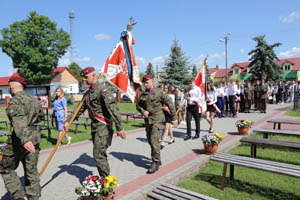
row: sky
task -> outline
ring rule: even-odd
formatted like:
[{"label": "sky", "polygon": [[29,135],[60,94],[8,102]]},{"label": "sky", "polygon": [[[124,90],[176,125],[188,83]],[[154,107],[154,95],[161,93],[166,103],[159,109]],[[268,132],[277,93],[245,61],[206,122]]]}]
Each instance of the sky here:
[{"label": "sky", "polygon": [[[75,16],[73,20],[72,39],[74,51],[74,61],[78,63],[81,68],[92,66],[100,70],[109,55],[119,40],[120,34],[126,27],[129,18],[133,17],[137,22],[132,31],[135,41],[133,49],[137,65],[140,72],[144,72],[148,63],[151,62],[154,66],[154,70],[161,71],[168,56],[175,36],[185,54],[189,59],[190,65],[195,64],[199,68],[204,58],[208,56],[208,67],[214,67],[218,64],[220,68],[225,68],[225,44],[221,40],[228,35],[228,67],[235,63],[248,61],[249,57],[248,52],[255,48],[254,37],[264,35],[268,44],[283,43],[274,50],[279,58],[300,57],[300,0],[253,0],[249,1],[233,0],[213,0],[209,1],[199,0],[153,0],[149,1],[141,0],[114,1],[88,0],[84,1],[58,0],[45,1],[39,0],[0,0],[0,29],[6,28],[14,22],[26,19],[31,11],[37,11],[38,14],[47,16],[57,24],[57,28],[61,28],[70,34],[70,22],[68,16],[70,11],[74,12]],[[0,77],[11,75],[14,71],[11,59],[0,50]],[[69,50],[59,61],[59,66],[66,66],[70,64],[70,55]]]}]

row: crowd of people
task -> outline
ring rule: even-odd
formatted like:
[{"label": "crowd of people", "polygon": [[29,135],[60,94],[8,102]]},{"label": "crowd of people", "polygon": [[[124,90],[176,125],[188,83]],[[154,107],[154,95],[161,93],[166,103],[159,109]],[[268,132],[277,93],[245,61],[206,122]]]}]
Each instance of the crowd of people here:
[{"label": "crowd of people", "polygon": [[[300,88],[300,85],[297,85],[295,81],[290,81],[274,83],[267,82],[263,79],[258,79],[253,82],[249,81],[243,82],[231,80],[222,82],[222,81],[214,85],[212,83],[208,83],[206,87],[206,93],[203,94],[199,87],[195,87],[195,81],[193,77],[189,81],[189,87],[184,90],[177,86],[169,84],[163,84],[158,86],[171,98],[177,112],[178,123],[186,123],[187,129],[185,140],[199,138],[200,130],[200,121],[201,117],[205,117],[205,118],[209,124],[209,132],[214,133],[214,118],[217,117],[221,118],[228,117],[236,118],[239,113],[250,113],[251,110],[266,113],[267,104],[279,104],[293,102],[294,98],[294,92]],[[170,116],[168,112],[164,111],[166,120],[165,131],[162,138],[161,147],[164,148],[167,135],[169,132],[172,144],[175,140],[172,131],[172,127],[169,121]],[[205,95],[207,104],[206,107],[206,112],[201,111],[201,96]],[[196,131],[194,138],[191,137],[191,121],[193,117],[195,121]]]}]

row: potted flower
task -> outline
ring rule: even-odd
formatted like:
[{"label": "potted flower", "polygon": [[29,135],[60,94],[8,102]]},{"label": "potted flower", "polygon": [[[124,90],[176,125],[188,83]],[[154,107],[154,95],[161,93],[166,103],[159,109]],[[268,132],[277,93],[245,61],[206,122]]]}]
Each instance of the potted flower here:
[{"label": "potted flower", "polygon": [[224,137],[223,136],[218,134],[219,133],[214,133],[216,134],[211,134],[205,135],[202,137],[202,141],[204,145],[204,147],[206,154],[216,154],[216,152],[218,148],[218,144],[222,141]]},{"label": "potted flower", "polygon": [[6,146],[8,145],[5,143],[0,143],[0,162],[2,160],[3,156],[2,154],[5,147]]},{"label": "potted flower", "polygon": [[242,135],[247,135],[248,133],[249,126],[250,128],[253,123],[252,121],[246,120],[238,120],[235,124],[238,129],[239,134]]},{"label": "potted flower", "polygon": [[102,178],[96,175],[91,176],[91,175],[84,180],[81,187],[76,187],[75,192],[81,197],[85,197],[86,200],[109,200],[113,199],[113,197],[114,191],[116,187],[119,187],[119,185],[116,178],[112,176],[108,176],[104,178]]}]

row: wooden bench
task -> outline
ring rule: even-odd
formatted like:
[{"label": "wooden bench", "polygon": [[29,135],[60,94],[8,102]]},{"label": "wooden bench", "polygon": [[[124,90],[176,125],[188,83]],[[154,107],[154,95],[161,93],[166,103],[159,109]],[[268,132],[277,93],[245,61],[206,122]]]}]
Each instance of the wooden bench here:
[{"label": "wooden bench", "polygon": [[226,177],[227,165],[230,164],[230,180],[233,180],[234,176],[234,166],[236,165],[254,169],[261,170],[274,173],[290,176],[300,178],[300,167],[299,165],[295,165],[265,160],[254,158],[247,157],[228,154],[222,153],[217,153],[216,155],[211,157],[211,160],[219,162],[224,163],[223,172],[222,178],[221,189],[224,190],[225,182]]},{"label": "wooden bench", "polygon": [[51,135],[51,129],[54,128],[48,125],[38,125],[40,130],[48,130],[48,141],[50,139]]},{"label": "wooden bench", "polygon": [[268,138],[268,134],[276,134],[283,135],[296,136],[300,136],[300,131],[289,130],[285,130],[269,129],[261,128],[257,128],[253,130],[253,132],[262,133],[265,135],[263,137],[267,139]]},{"label": "wooden bench", "polygon": [[260,138],[242,137],[240,141],[240,142],[249,143],[251,144],[251,157],[256,158],[256,153],[257,145],[267,146],[280,147],[286,147],[291,148],[300,149],[300,143],[298,142],[280,141],[276,140],[272,140]]},{"label": "wooden bench", "polygon": [[6,126],[7,129],[8,127],[8,121],[6,120],[0,120],[0,123],[4,123]]},{"label": "wooden bench", "polygon": [[126,123],[128,123],[129,116],[130,117],[134,118],[135,121],[135,114],[137,113],[120,113],[121,115],[125,115],[126,117]]},{"label": "wooden bench", "polygon": [[293,124],[300,125],[300,121],[283,120],[269,120],[267,122],[269,123],[273,123],[273,129],[276,129],[276,124],[278,124],[278,128],[280,131],[281,127],[281,124]]},{"label": "wooden bench", "polygon": [[148,197],[155,200],[217,200],[214,198],[210,197],[194,192],[184,189],[176,187],[172,185],[167,184],[163,184],[159,186],[152,191],[147,194],[147,198]]},{"label": "wooden bench", "polygon": [[87,131],[87,126],[86,122],[82,121],[73,121],[72,125],[73,123],[75,126],[75,134],[78,134],[78,126],[80,125],[84,125],[84,126]]},{"label": "wooden bench", "polygon": [[4,132],[0,131],[0,138],[2,136],[6,136],[10,134],[8,132]]}]

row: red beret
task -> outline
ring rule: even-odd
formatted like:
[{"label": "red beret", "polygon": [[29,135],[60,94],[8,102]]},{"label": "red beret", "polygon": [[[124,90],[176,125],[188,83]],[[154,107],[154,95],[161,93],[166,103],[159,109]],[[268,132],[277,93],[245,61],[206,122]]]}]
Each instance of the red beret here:
[{"label": "red beret", "polygon": [[91,72],[95,71],[95,68],[93,67],[87,67],[83,69],[80,74],[82,75],[80,76],[84,76],[90,73]]},{"label": "red beret", "polygon": [[27,84],[24,79],[24,78],[17,76],[14,76],[10,77],[10,78],[8,82],[18,82],[21,83],[25,88],[27,85]]},{"label": "red beret", "polygon": [[152,75],[145,75],[142,80],[142,82],[145,82],[151,79],[153,79]]}]

